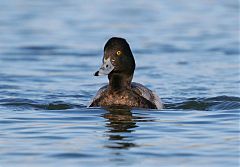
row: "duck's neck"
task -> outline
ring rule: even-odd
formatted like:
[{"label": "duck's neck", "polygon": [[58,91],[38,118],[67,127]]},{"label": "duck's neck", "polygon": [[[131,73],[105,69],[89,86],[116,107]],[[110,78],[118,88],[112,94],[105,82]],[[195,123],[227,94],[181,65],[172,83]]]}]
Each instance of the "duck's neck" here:
[{"label": "duck's neck", "polygon": [[108,89],[111,91],[121,91],[126,89],[130,89],[131,87],[131,83],[133,76],[134,75],[126,75],[114,73],[115,74],[112,74],[108,75],[109,83]]}]

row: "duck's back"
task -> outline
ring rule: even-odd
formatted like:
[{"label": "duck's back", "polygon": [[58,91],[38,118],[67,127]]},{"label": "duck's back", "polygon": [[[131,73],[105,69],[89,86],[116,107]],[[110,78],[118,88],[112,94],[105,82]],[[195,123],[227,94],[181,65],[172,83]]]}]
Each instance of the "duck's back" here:
[{"label": "duck's back", "polygon": [[142,85],[137,83],[132,83],[131,85],[131,89],[125,89],[127,90],[113,92],[108,90],[107,85],[99,89],[99,90],[89,106],[89,107],[93,107],[104,106],[102,107],[111,106],[124,106],[128,107],[145,108],[157,109],[161,109],[164,107],[163,106],[158,96],[150,90]]},{"label": "duck's back", "polygon": [[147,88],[141,84],[133,82],[131,85],[132,86],[132,90],[138,94],[138,95],[143,97],[147,100],[151,102],[152,104],[156,106],[156,109],[161,109],[163,108],[163,104],[158,95],[154,92]]}]

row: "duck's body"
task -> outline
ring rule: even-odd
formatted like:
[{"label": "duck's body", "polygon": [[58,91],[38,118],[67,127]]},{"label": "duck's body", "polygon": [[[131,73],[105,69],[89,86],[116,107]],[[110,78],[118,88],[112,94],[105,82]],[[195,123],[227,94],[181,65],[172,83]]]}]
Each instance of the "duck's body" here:
[{"label": "duck's body", "polygon": [[164,108],[158,96],[153,92],[142,85],[134,82],[131,85],[131,89],[127,89],[118,91],[111,91],[108,87],[108,85],[106,85],[99,89],[99,90],[94,98],[91,103],[90,107],[97,106],[107,107],[110,106],[123,106],[137,108],[147,108],[156,109],[160,109]]},{"label": "duck's body", "polygon": [[89,106],[90,107],[99,107],[97,106],[106,107],[128,107],[141,108],[158,109],[162,109],[163,105],[160,99],[157,95],[147,88],[140,84],[132,82],[133,75],[135,68],[135,62],[130,48],[128,44],[125,39],[113,37],[106,44],[104,48],[104,53],[103,64],[100,69],[100,70],[95,73],[95,76],[104,75],[108,75],[109,84],[99,89],[99,90]]}]

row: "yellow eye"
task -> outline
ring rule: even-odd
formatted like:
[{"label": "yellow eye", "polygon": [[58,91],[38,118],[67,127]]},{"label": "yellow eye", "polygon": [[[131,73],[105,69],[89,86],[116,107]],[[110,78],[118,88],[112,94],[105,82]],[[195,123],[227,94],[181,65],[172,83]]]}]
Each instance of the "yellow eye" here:
[{"label": "yellow eye", "polygon": [[119,57],[122,53],[121,51],[117,51],[116,53]]}]

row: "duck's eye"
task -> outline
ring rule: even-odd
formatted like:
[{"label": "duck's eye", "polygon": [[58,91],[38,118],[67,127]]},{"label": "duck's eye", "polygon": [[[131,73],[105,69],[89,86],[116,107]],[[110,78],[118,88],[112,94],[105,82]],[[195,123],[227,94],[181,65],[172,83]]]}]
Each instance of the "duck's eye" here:
[{"label": "duck's eye", "polygon": [[122,53],[121,51],[117,51],[116,53],[119,57]]}]

